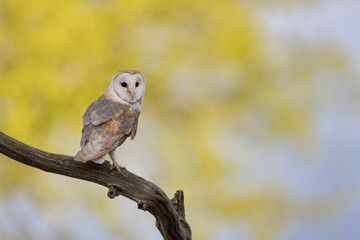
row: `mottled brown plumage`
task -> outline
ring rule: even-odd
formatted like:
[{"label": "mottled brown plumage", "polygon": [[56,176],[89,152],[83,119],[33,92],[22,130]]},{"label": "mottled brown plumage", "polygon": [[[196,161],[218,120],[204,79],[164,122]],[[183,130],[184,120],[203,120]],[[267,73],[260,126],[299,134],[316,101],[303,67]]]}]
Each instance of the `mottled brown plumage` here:
[{"label": "mottled brown plumage", "polygon": [[81,149],[76,155],[74,159],[81,162],[92,161],[101,165],[105,160],[105,156],[108,152],[114,164],[111,169],[115,168],[120,172],[121,167],[117,164],[115,154],[115,149],[119,146],[129,137],[133,140],[137,132],[138,120],[141,110],[141,105],[145,88],[145,80],[140,72],[133,70],[123,70],[118,72],[114,75],[108,88],[103,95],[89,106],[83,116],[83,122],[82,137],[80,143]]},{"label": "mottled brown plumage", "polygon": [[139,114],[130,108],[130,106],[108,100],[103,94],[101,97],[90,105],[83,116],[83,125],[82,136],[80,146],[83,148],[75,155],[75,160],[80,161],[85,161],[94,160],[110,152],[123,143],[130,135],[132,140],[135,136]]}]

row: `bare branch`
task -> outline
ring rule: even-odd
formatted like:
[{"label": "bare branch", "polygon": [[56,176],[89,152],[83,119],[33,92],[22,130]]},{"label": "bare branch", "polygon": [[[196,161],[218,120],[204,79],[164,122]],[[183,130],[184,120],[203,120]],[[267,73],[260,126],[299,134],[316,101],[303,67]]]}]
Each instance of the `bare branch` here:
[{"label": "bare branch", "polygon": [[37,168],[47,172],[54,173],[88,181],[99,184],[108,188],[108,196],[111,198],[121,195],[126,197],[136,202],[139,209],[150,212],[156,218],[156,225],[165,240],[191,240],[191,230],[189,225],[185,219],[184,196],[181,190],[176,192],[174,197],[171,201],[164,192],[156,185],[126,170],[122,170],[121,175],[116,171],[109,172],[110,164],[109,162],[99,165],[90,162],[85,164],[74,161],[74,157],[46,152],[27,145],[0,132],[0,153],[1,153],[21,163]]}]

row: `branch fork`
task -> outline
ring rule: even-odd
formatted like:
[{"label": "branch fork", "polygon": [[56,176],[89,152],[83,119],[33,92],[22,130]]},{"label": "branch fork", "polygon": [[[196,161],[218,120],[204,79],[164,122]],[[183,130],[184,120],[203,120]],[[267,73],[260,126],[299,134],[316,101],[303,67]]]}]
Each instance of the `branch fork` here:
[{"label": "branch fork", "polygon": [[96,183],[108,188],[108,197],[112,199],[120,195],[124,196],[136,202],[139,209],[150,212],[156,218],[156,226],[165,240],[191,240],[191,229],[185,218],[184,196],[183,191],[180,190],[175,193],[174,198],[170,200],[164,192],[157,186],[151,182],[126,170],[122,170],[120,174],[113,172],[109,173],[108,170],[110,165],[108,161],[101,165],[98,165],[91,162],[85,164],[74,161],[74,157],[46,152],[27,145],[0,132],[0,152],[12,159],[22,163],[45,171]]}]

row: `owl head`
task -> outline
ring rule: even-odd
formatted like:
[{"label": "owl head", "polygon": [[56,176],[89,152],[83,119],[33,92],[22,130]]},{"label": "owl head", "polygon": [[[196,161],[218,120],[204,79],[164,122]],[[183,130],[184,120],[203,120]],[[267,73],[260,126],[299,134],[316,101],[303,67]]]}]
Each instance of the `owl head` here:
[{"label": "owl head", "polygon": [[134,70],[120,70],[112,76],[111,82],[108,89],[113,91],[119,98],[129,104],[142,103],[144,93],[145,89],[145,80],[141,72]]}]

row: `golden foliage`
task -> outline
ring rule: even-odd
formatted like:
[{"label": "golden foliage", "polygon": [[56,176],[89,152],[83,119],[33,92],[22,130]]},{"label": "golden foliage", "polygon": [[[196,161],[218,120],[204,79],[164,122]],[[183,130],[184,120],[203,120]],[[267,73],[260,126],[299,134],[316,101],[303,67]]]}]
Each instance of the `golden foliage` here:
[{"label": "golden foliage", "polygon": [[[162,1],[158,0],[108,1],[45,1],[3,0],[0,4],[0,129],[11,136],[43,149],[58,151],[67,150],[70,155],[78,147],[65,148],[59,140],[76,142],[80,136],[82,114],[89,103],[97,98],[106,88],[113,73],[121,69],[137,69],[143,72],[148,82],[139,129],[140,138],[151,139],[152,152],[163,170],[158,177],[169,194],[179,188],[185,191],[190,224],[193,229],[195,239],[206,239],[207,221],[214,221],[217,225],[223,218],[233,221],[248,220],[255,230],[257,239],[268,239],[289,216],[278,216],[280,208],[290,208],[286,194],[242,192],[240,183],[228,179],[238,174],[242,156],[227,155],[228,137],[235,138],[242,135],[242,131],[251,131],[258,141],[272,139],[276,136],[287,134],[309,135],[307,128],[308,109],[306,108],[307,100],[313,96],[312,76],[313,72],[311,65],[291,61],[276,63],[276,56],[265,55],[264,50],[267,46],[259,22],[255,19],[253,8],[238,1]],[[1,159],[1,191],[18,186],[28,186],[27,178],[40,173]],[[49,175],[41,175],[45,180]]]}]

